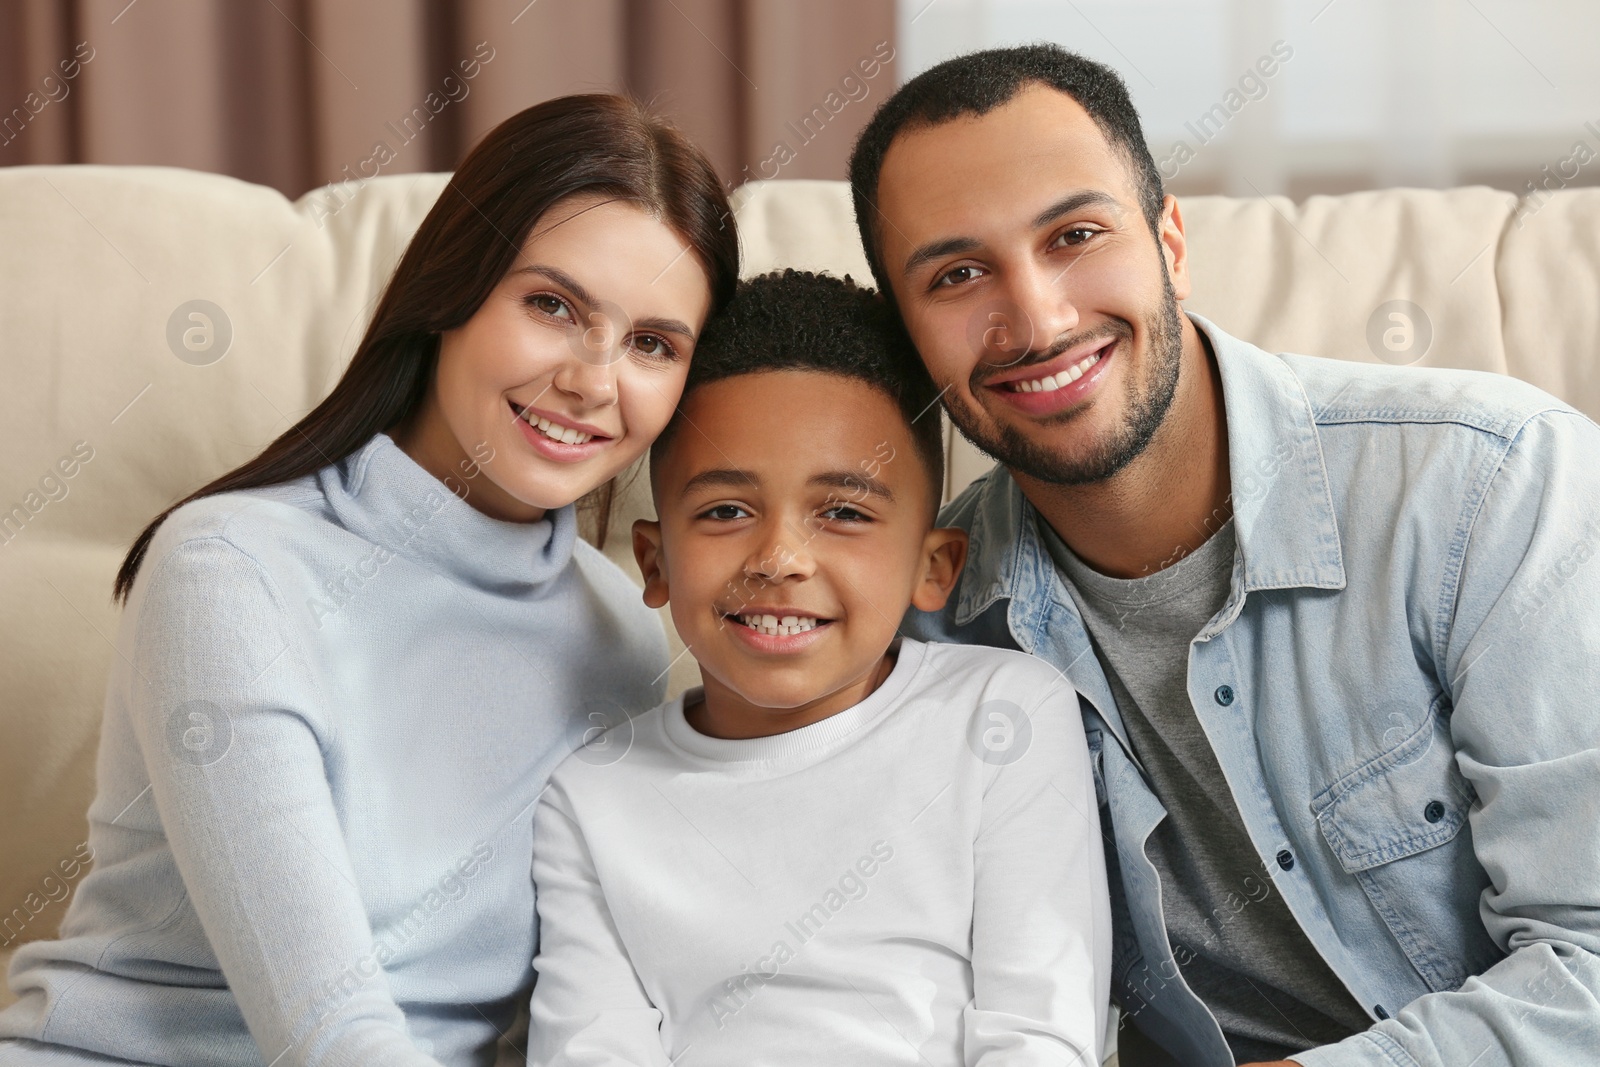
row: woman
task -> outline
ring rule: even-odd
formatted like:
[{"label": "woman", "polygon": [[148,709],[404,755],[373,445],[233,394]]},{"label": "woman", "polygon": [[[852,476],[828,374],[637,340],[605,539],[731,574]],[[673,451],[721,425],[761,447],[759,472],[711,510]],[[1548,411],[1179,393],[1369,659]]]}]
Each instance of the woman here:
[{"label": "woman", "polygon": [[1,1016],[0,1064],[487,1064],[529,992],[536,923],[531,882],[531,811],[550,769],[596,725],[662,700],[667,651],[659,623],[624,575],[576,537],[576,501],[600,496],[664,427],[679,396],[700,325],[731,295],[739,257],[727,202],[709,164],[679,133],[622,98],[591,94],[547,102],[505,121],[468,156],[413,238],[350,365],[330,396],[258,456],[158,517],[133,544],[114,586],[126,606],[107,698],[89,837],[96,867],[81,883],[57,939],[19,949],[10,978],[20,1001]]}]

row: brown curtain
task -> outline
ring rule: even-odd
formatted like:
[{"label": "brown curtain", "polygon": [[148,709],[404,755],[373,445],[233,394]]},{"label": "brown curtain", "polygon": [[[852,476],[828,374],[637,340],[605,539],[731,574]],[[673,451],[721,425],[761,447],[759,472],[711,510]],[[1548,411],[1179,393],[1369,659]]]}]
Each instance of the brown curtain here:
[{"label": "brown curtain", "polygon": [[452,169],[477,138],[505,117],[545,98],[581,91],[627,91],[657,106],[702,145],[730,186],[753,177],[841,178],[853,136],[895,85],[894,0],[166,0],[0,0],[0,164],[67,163],[170,165],[227,174],[296,196],[326,182],[390,173]]}]

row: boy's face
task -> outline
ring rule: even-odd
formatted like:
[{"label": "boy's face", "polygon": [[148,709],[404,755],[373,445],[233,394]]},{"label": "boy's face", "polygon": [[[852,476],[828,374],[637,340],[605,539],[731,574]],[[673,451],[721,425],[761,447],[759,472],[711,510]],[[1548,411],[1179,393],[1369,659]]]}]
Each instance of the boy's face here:
[{"label": "boy's face", "polygon": [[965,535],[959,530],[929,530],[936,499],[896,403],[880,391],[853,379],[818,372],[781,370],[739,376],[699,387],[683,403],[683,424],[655,468],[654,492],[660,520],[635,524],[635,548],[646,582],[645,601],[655,607],[669,601],[677,630],[701,665],[706,706],[690,716],[696,727],[721,736],[762,736],[804,726],[859,702],[887,674],[886,650],[909,603],[933,611],[944,605],[965,555]]}]

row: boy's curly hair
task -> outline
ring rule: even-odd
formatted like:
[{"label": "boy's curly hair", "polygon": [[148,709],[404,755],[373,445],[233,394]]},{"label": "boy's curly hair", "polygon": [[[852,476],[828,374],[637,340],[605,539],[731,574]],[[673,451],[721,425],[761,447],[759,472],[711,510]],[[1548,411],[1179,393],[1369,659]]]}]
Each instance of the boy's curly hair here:
[{"label": "boy's curly hair", "polygon": [[730,303],[708,322],[694,350],[685,388],[676,413],[650,450],[652,469],[666,453],[681,425],[683,404],[698,387],[729,378],[768,371],[806,370],[858,380],[886,394],[898,407],[930,482],[935,507],[943,494],[944,448],[939,402],[940,392],[923,365],[898,316],[874,290],[857,285],[847,274],[843,278],[791,268],[740,282]]}]

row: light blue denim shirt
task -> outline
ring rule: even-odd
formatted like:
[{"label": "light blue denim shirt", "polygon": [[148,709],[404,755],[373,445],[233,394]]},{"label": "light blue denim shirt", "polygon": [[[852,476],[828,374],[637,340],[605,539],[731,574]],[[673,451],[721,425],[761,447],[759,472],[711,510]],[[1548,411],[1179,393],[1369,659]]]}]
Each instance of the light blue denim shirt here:
[{"label": "light blue denim shirt", "polygon": [[[1295,1055],[1305,1067],[1554,1065],[1600,1062],[1600,560],[1600,427],[1543,392],[1510,378],[1477,372],[1397,368],[1265,352],[1191,316],[1213,345],[1223,385],[1238,548],[1227,603],[1190,643],[1187,690],[1260,858],[1310,940],[1373,1019],[1371,1028],[1338,1044]],[[1104,812],[1114,920],[1113,993],[1142,1029],[1189,1067],[1233,1064],[1218,1023],[1185,984],[1165,934],[1158,878],[1143,845],[1166,812],[1147,785],[1081,619],[1038,533],[1036,513],[1010,475],[997,467],[944,508],[940,522],[969,530],[973,549],[955,596],[941,614],[909,613],[902,628],[913,637],[1020,648],[1052,662],[1077,686]]]}]

